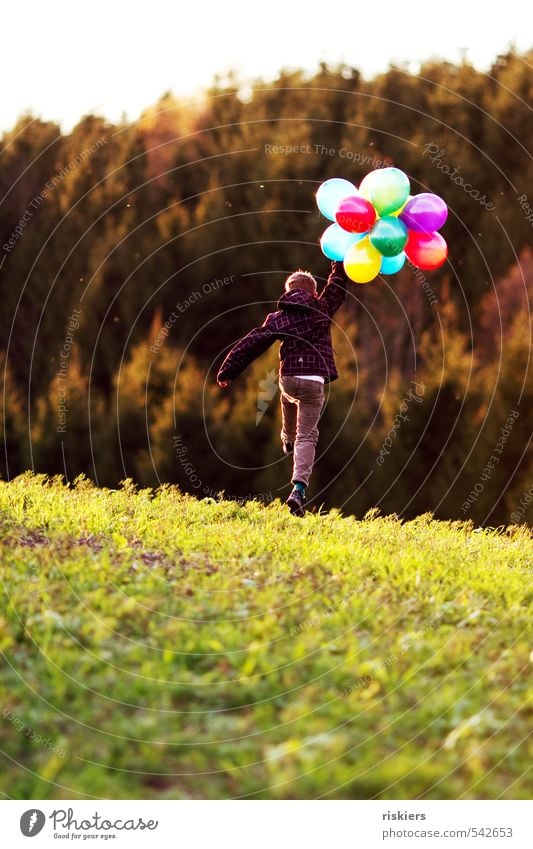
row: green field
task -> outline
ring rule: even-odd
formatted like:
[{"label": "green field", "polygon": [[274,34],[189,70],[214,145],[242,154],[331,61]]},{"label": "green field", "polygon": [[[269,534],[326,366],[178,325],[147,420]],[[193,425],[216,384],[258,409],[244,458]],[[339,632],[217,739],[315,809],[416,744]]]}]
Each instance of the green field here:
[{"label": "green field", "polygon": [[127,481],[119,491],[98,489],[84,479],[71,486],[29,474],[0,485],[1,580],[0,647],[3,653],[0,698],[0,792],[11,798],[428,798],[529,798],[531,794],[531,696],[530,659],[532,534],[524,527],[479,531],[469,523],[433,521],[429,514],[409,522],[369,515],[361,522],[334,512],[293,518],[283,505],[193,499],[172,488],[138,491]]}]

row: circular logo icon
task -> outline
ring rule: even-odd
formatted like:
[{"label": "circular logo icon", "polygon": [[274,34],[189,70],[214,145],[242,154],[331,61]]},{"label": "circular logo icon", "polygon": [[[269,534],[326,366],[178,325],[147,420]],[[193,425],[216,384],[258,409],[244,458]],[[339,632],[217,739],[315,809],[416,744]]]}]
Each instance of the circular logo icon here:
[{"label": "circular logo icon", "polygon": [[23,813],[20,819],[20,828],[23,835],[28,837],[32,837],[40,833],[45,824],[46,819],[44,813],[37,809],[30,809]]}]

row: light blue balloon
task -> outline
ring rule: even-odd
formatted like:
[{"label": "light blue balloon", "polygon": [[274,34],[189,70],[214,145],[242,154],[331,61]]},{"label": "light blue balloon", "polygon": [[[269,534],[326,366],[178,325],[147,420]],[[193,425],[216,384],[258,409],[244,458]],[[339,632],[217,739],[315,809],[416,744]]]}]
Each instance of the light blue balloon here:
[{"label": "light blue balloon", "polygon": [[343,229],[335,223],[330,225],[324,232],[320,240],[320,244],[322,251],[326,257],[332,260],[343,261],[346,253],[349,247],[363,238],[368,233],[350,233]]},{"label": "light blue balloon", "polygon": [[399,271],[403,266],[406,260],[406,255],[404,250],[401,253],[395,256],[389,257],[384,256],[382,260],[380,271],[381,274],[393,274]]},{"label": "light blue balloon", "polygon": [[357,191],[354,185],[350,182],[341,178],[331,178],[321,184],[316,194],[316,199],[319,210],[325,217],[332,221],[335,221],[335,213],[340,201],[347,197],[356,195]]}]

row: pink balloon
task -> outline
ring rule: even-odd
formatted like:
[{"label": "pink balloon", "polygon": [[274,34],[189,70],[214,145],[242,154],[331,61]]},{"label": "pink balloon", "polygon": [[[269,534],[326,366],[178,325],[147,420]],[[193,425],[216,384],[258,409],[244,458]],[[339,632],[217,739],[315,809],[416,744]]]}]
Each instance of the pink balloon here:
[{"label": "pink balloon", "polygon": [[376,220],[377,215],[372,203],[358,195],[345,198],[339,204],[336,211],[335,216],[337,224],[344,230],[351,233],[364,233],[370,229]]}]

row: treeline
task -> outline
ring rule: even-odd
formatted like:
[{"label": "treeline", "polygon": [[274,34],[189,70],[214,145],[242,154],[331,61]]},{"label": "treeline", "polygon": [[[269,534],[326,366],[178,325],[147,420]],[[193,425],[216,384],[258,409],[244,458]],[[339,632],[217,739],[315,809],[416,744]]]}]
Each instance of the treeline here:
[{"label": "treeline", "polygon": [[533,135],[531,54],[499,56],[488,74],[467,64],[427,63],[417,76],[398,66],[368,82],[353,67],[320,67],[314,75],[283,70],[276,81],[244,87],[235,78],[217,79],[202,99],[181,102],[168,93],[136,122],[113,125],[98,116],[85,116],[68,135],[55,124],[26,115],[3,137],[0,158],[0,354],[3,394],[0,475],[10,478],[28,468],[73,479],[81,473],[111,487],[128,476],[145,486],[168,481],[205,496],[284,498],[289,477],[287,461],[280,456],[276,350],[263,357],[226,393],[215,386],[216,371],[229,346],[273,309],[286,273],[302,266],[324,280],[329,268],[317,245],[326,223],[315,208],[314,193],[322,180],[341,175],[357,183],[371,169],[393,163],[410,175],[413,193],[432,190],[446,199],[451,212],[443,233],[450,246],[450,261],[436,273],[426,274],[411,268],[364,286],[353,284],[333,334],[342,379],[331,386],[321,430],[320,455],[313,481],[314,502],[362,515],[373,507],[410,516],[424,511],[491,524],[531,520],[531,332],[533,172],[528,144]]}]

